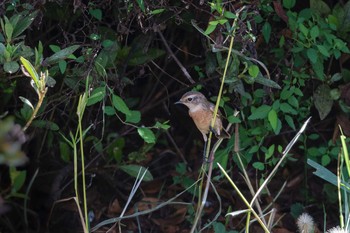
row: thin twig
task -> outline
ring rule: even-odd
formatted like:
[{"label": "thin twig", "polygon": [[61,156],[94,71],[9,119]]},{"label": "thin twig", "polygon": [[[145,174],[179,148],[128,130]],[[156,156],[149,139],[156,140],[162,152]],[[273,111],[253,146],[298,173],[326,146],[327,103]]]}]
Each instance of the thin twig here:
[{"label": "thin twig", "polygon": [[164,37],[162,33],[158,28],[157,31],[167,50],[170,55],[174,60],[180,68],[185,76],[190,82],[192,84],[196,83],[195,82],[190,75],[186,69],[182,64],[177,58],[173,52],[172,51]]}]

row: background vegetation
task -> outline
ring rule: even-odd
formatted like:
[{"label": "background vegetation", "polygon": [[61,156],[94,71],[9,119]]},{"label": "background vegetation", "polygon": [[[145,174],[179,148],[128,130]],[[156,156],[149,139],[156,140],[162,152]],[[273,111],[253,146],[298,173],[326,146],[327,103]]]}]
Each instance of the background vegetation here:
[{"label": "background vegetation", "polygon": [[[0,3],[0,170],[0,232],[17,232],[105,231],[176,232],[188,232],[193,223],[198,195],[195,184],[202,163],[203,144],[201,135],[187,114],[187,108],[173,104],[187,91],[194,89],[200,91],[215,103],[225,73],[224,86],[220,101],[221,110],[226,117],[225,124],[232,123],[231,138],[221,144],[215,155],[212,185],[198,229],[204,228],[211,232],[232,232],[247,229],[246,215],[226,214],[247,208],[238,194],[216,165],[218,161],[246,198],[251,200],[254,192],[266,181],[281,157],[282,153],[307,119],[312,117],[307,127],[278,169],[277,173],[259,195],[259,206],[272,217],[269,229],[274,232],[297,232],[296,218],[305,211],[312,216],[317,226],[314,231],[323,231],[337,225],[343,227],[339,211],[343,211],[346,223],[349,219],[348,199],[349,195],[348,173],[337,172],[337,168],[347,167],[349,173],[348,157],[342,164],[342,151],[346,151],[346,138],[350,133],[349,56],[350,2],[318,0],[302,1],[293,0],[229,1],[61,1],[33,1],[5,0]],[[251,232],[262,232],[261,226],[255,221],[249,223]],[[338,175],[344,188],[338,192],[337,181],[331,174]],[[318,176],[313,175],[314,167],[318,169]],[[234,117],[234,109],[240,112]],[[142,174],[142,183],[137,182]],[[343,148],[340,138],[343,134]]]}]

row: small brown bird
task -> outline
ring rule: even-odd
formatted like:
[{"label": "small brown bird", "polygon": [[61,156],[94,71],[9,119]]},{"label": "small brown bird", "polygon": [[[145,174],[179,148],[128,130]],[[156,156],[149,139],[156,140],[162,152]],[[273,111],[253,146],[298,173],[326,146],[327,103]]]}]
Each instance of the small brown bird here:
[{"label": "small brown bird", "polygon": [[189,114],[199,131],[202,133],[205,144],[207,141],[207,135],[210,129],[214,133],[217,138],[230,138],[230,136],[222,126],[221,114],[219,110],[215,122],[213,129],[211,126],[211,122],[213,118],[214,108],[215,110],[215,105],[207,100],[205,96],[201,93],[196,91],[189,91],[182,96],[180,100],[174,104],[182,104],[186,105],[189,109]]}]

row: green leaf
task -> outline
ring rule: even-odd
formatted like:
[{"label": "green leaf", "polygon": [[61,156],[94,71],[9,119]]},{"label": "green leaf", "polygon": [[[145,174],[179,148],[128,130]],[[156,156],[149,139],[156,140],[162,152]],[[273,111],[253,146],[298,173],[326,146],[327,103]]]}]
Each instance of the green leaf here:
[{"label": "green leaf", "polygon": [[90,106],[98,102],[102,101],[106,94],[106,92],[105,87],[99,87],[95,89],[94,89],[91,94],[89,98],[88,99],[87,106]]},{"label": "green leaf", "polygon": [[142,11],[143,12],[145,12],[145,8],[144,1],[142,0],[136,0],[136,1],[138,5]]},{"label": "green leaf", "polygon": [[292,117],[288,115],[284,115],[285,119],[287,123],[291,128],[295,130],[296,128]]},{"label": "green leaf", "polygon": [[74,45],[69,47],[68,47],[57,52],[51,56],[47,58],[43,61],[43,64],[53,64],[59,61],[60,60],[65,59],[70,55],[76,51],[80,46],[78,45]]},{"label": "green leaf", "polygon": [[165,51],[163,50],[153,48],[148,50],[147,53],[141,52],[133,54],[133,55],[128,62],[129,65],[134,66],[144,64],[149,62],[165,54]]},{"label": "green leaf", "polygon": [[295,96],[293,95],[289,97],[287,101],[289,104],[297,109],[299,108],[299,102]]},{"label": "green leaf", "polygon": [[280,108],[281,111],[285,113],[289,113],[293,115],[297,115],[298,113],[290,104],[286,103],[281,103]]},{"label": "green leaf", "polygon": [[20,57],[20,60],[25,69],[29,74],[31,78],[32,78],[34,82],[36,87],[39,89],[40,86],[39,81],[39,76],[38,74],[32,65],[29,61],[22,57]]},{"label": "green leaf", "polygon": [[165,11],[165,9],[163,8],[159,9],[157,9],[150,11],[150,13],[148,14],[154,15],[159,14]]},{"label": "green leaf", "polygon": [[104,108],[104,112],[107,116],[111,116],[116,114],[115,108],[114,108],[111,106],[105,106]]},{"label": "green leaf", "polygon": [[55,45],[49,45],[50,49],[55,53],[61,50],[59,46]]},{"label": "green leaf", "polygon": [[333,83],[339,81],[343,78],[343,75],[340,73],[337,73],[333,74],[330,81]]},{"label": "green leaf", "polygon": [[113,93],[112,100],[113,106],[119,111],[125,114],[126,115],[131,116],[131,112],[130,110],[126,104],[123,99],[118,96],[114,94]]},{"label": "green leaf", "polygon": [[[10,22],[6,22],[5,25],[5,34],[8,42],[10,42],[12,40],[13,30],[13,26]],[[5,22],[6,20],[8,18],[5,18]]]},{"label": "green leaf", "polygon": [[100,21],[102,20],[102,13],[101,9],[89,9],[89,14],[93,16],[95,18]]},{"label": "green leaf", "polygon": [[276,131],[278,124],[278,119],[277,112],[273,109],[271,109],[268,114],[268,119],[271,126],[274,131]]},{"label": "green leaf", "polygon": [[261,171],[264,170],[265,166],[264,163],[260,162],[255,162],[252,164],[254,168]]},{"label": "green leaf", "polygon": [[25,97],[19,96],[20,99],[23,103],[28,105],[28,106],[32,108],[33,111],[34,109],[34,108],[31,102],[27,99]]},{"label": "green leaf", "polygon": [[40,128],[49,129],[47,130],[57,131],[59,130],[59,126],[55,123],[47,120],[35,120],[32,122],[32,126]]},{"label": "green leaf", "polygon": [[14,27],[13,33],[13,37],[15,38],[24,32],[32,23],[37,15],[39,11],[37,10],[27,16],[19,20],[17,24]]},{"label": "green leaf", "polygon": [[271,34],[271,26],[269,22],[265,22],[265,23],[262,28],[262,32],[264,39],[266,43],[269,43],[270,38]]},{"label": "green leaf", "polygon": [[324,1],[320,0],[310,0],[310,8],[315,12],[321,15],[328,15],[331,11],[331,9],[329,7]]},{"label": "green leaf", "polygon": [[236,19],[237,18],[236,14],[233,13],[229,11],[225,11],[224,13],[224,17],[230,19]]},{"label": "green leaf", "polygon": [[266,78],[259,72],[258,76],[254,79],[255,82],[263,85],[269,87],[279,89],[281,89],[280,85],[274,81],[270,79]]},{"label": "green leaf", "polygon": [[136,178],[138,175],[138,174],[142,175],[146,170],[146,173],[144,177],[143,178],[144,181],[152,181],[153,179],[153,177],[151,173],[142,166],[138,165],[122,165],[118,167],[125,172],[131,176]]},{"label": "green leaf", "polygon": [[333,101],[330,95],[331,88],[326,84],[321,84],[323,85],[318,86],[314,93],[314,102],[315,106],[319,113],[320,119],[322,120],[329,114],[331,110],[333,105]]},{"label": "green leaf", "polygon": [[10,170],[10,174],[12,186],[12,190],[11,193],[16,193],[21,189],[24,184],[26,178],[26,174],[27,174],[25,170],[23,171],[19,171],[14,168],[11,168]]},{"label": "green leaf", "polygon": [[66,72],[67,62],[64,60],[60,60],[58,63],[61,74],[64,74],[65,70]]},{"label": "green leaf", "polygon": [[294,7],[296,2],[296,0],[283,0],[282,4],[284,5],[282,6],[288,9],[290,9]]},{"label": "green leaf", "polygon": [[326,166],[330,163],[331,159],[329,156],[330,155],[323,155],[321,159],[321,162],[322,166]]},{"label": "green leaf", "polygon": [[319,61],[321,60],[319,58],[318,61],[315,63],[311,63],[313,70],[318,78],[321,80],[324,80],[324,68],[323,61]]},{"label": "green leaf", "polygon": [[137,129],[139,135],[143,138],[146,143],[155,143],[156,141],[156,139],[154,133],[149,128],[143,127],[141,127]]},{"label": "green leaf", "polygon": [[[307,163],[312,167],[316,169],[316,171],[312,173],[337,187],[337,176],[323,166],[322,166],[319,164],[310,159],[307,159]],[[341,185],[340,187],[345,191],[346,191],[345,187]]]},{"label": "green leaf", "polygon": [[131,123],[135,123],[135,124],[140,122],[141,118],[141,112],[139,111],[131,110],[130,113],[131,113],[130,115],[126,115],[126,120],[124,121]]},{"label": "green leaf", "polygon": [[210,34],[216,29],[216,25],[208,24],[208,26],[206,30],[204,32],[205,35],[209,35]]},{"label": "green leaf", "polygon": [[291,87],[289,86],[285,86],[281,92],[280,95],[280,97],[282,100],[286,100],[292,96],[293,92],[293,90],[289,88]]},{"label": "green leaf", "polygon": [[61,159],[65,162],[69,162],[70,160],[70,155],[71,149],[69,145],[67,143],[60,141],[59,143],[60,153]]},{"label": "green leaf", "polygon": [[320,53],[326,57],[330,57],[330,54],[328,50],[325,46],[321,45],[317,45],[318,50]]},{"label": "green leaf", "polygon": [[157,121],[155,125],[153,126],[154,128],[168,130],[170,127],[171,126],[167,123],[170,121],[166,121],[163,123]]},{"label": "green leaf", "polygon": [[241,123],[241,121],[239,117],[232,115],[230,115],[227,119],[229,123],[233,123],[231,124],[237,123]]},{"label": "green leaf", "polygon": [[300,23],[299,25],[299,29],[305,37],[307,36],[309,32],[308,28],[306,28],[304,24]]},{"label": "green leaf", "polygon": [[268,115],[269,111],[270,113],[271,108],[272,107],[267,105],[263,105],[259,107],[253,110],[252,109],[252,114],[247,118],[250,120],[265,119]]},{"label": "green leaf", "polygon": [[272,144],[267,150],[265,154],[265,160],[267,160],[271,158],[275,150],[275,144]]},{"label": "green leaf", "polygon": [[255,78],[258,76],[259,72],[259,67],[255,65],[250,65],[248,69],[248,71],[249,75]]},{"label": "green leaf", "polygon": [[318,37],[320,33],[319,34],[319,29],[317,25],[316,25],[312,27],[310,31],[310,35],[313,40],[314,40]]},{"label": "green leaf", "polygon": [[52,76],[47,76],[46,83],[47,86],[50,87],[54,87],[56,83],[56,80],[51,77]]},{"label": "green leaf", "polygon": [[314,48],[310,48],[308,49],[307,50],[307,56],[312,63],[315,64],[317,62],[318,58],[317,52]]},{"label": "green leaf", "polygon": [[18,63],[15,61],[8,61],[10,62],[5,62],[3,66],[5,72],[12,74],[18,71],[20,67]]}]

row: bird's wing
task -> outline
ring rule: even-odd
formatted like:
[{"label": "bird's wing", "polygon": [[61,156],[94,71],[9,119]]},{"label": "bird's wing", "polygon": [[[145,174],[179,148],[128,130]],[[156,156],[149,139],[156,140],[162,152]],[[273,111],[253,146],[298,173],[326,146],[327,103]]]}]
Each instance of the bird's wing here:
[{"label": "bird's wing", "polygon": [[[214,113],[215,107],[216,106],[212,103],[210,103],[210,107],[209,105],[211,111]],[[221,111],[220,113],[220,109],[218,109],[217,116],[222,116]]]}]

